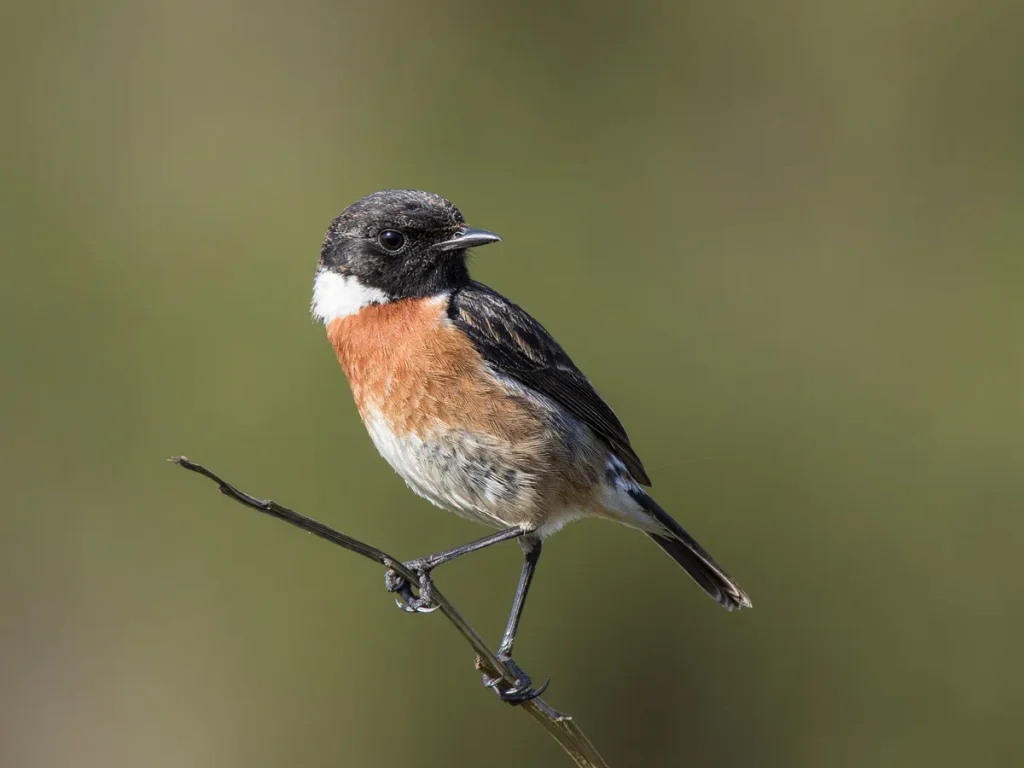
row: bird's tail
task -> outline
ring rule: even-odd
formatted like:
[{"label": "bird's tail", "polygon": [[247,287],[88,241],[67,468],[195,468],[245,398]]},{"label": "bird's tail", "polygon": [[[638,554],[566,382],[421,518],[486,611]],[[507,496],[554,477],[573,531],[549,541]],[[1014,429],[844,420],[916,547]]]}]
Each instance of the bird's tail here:
[{"label": "bird's tail", "polygon": [[750,599],[740,587],[686,531],[645,492],[638,490],[629,492],[634,500],[655,518],[667,533],[647,533],[654,542],[686,571],[706,593],[730,611],[744,607],[753,607]]}]

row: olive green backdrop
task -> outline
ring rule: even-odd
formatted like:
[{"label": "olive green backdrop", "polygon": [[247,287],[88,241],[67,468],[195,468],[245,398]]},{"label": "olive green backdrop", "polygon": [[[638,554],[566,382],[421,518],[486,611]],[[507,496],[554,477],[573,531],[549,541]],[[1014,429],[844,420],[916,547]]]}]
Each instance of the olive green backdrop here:
[{"label": "olive green backdrop", "polygon": [[[485,532],[415,498],[374,452],[321,330],[307,316],[312,271],[329,218],[366,192],[397,186],[425,188],[453,199],[472,224],[500,232],[506,241],[475,255],[474,274],[524,305],[553,331],[621,416],[655,480],[654,492],[750,592],[755,610],[731,615],[719,609],[642,536],[598,521],[575,525],[549,542],[522,629],[519,660],[537,679],[553,678],[548,701],[575,714],[614,766],[1004,766],[1019,758],[1024,618],[1020,548],[1024,525],[1024,103],[1021,5],[1007,2],[529,3],[135,2],[55,1],[4,7],[0,49],[3,102],[0,214],[2,338],[0,616],[0,764],[17,767],[567,766],[568,760],[542,731],[480,687],[470,651],[441,617],[400,614],[372,564],[234,505],[163,459],[184,452],[259,495],[273,497],[407,558],[459,543]],[[498,640],[519,569],[519,550],[511,544],[442,569],[437,581],[489,639]]]}]

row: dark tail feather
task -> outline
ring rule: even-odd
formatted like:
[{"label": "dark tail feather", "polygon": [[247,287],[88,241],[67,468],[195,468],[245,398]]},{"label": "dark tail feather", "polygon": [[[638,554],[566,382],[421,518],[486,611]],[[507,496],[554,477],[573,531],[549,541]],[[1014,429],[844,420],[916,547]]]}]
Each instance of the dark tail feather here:
[{"label": "dark tail feather", "polygon": [[647,533],[654,542],[689,574],[705,592],[728,610],[753,607],[750,599],[740,587],[686,531],[644,492],[629,492],[631,496],[663,526],[671,535]]}]

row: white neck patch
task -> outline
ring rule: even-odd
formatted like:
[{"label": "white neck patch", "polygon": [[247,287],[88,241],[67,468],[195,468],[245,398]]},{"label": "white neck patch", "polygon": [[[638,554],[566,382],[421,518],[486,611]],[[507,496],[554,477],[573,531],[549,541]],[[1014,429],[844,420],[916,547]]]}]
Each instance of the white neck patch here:
[{"label": "white neck patch", "polygon": [[348,275],[344,276],[326,269],[318,272],[315,278],[311,306],[312,315],[326,325],[334,320],[357,314],[363,307],[373,304],[388,303],[388,297],[382,290],[362,285],[355,277]]}]

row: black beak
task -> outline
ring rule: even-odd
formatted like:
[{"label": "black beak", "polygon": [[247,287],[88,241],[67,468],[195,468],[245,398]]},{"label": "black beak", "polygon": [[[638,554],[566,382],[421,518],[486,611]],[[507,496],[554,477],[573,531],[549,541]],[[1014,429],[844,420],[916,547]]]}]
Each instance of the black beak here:
[{"label": "black beak", "polygon": [[501,241],[500,236],[489,231],[467,227],[463,227],[454,238],[444,241],[436,245],[435,249],[443,251],[460,250],[488,244]]}]

